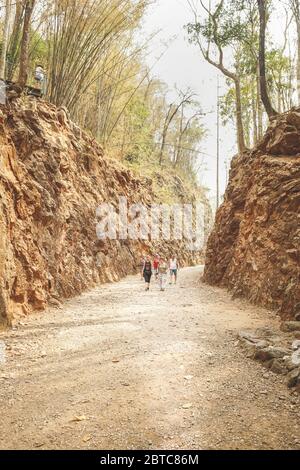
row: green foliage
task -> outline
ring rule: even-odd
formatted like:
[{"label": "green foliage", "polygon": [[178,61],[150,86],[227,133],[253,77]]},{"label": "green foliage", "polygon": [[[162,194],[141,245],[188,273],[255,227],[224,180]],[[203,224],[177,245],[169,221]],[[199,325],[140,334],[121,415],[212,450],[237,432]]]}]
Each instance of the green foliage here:
[{"label": "green foliage", "polygon": [[[155,192],[160,195],[161,200],[166,201],[174,197],[174,191],[172,185],[175,176],[179,176],[188,186],[198,187],[197,181],[196,166],[198,159],[197,150],[206,133],[198,117],[186,116],[182,110],[173,121],[168,131],[166,144],[164,152],[163,166],[159,165],[159,155],[161,136],[165,118],[168,108],[168,104],[165,99],[160,93],[164,86],[159,82],[153,82],[151,86],[142,87],[125,111],[122,125],[125,129],[118,128],[115,133],[115,141],[120,152],[122,161],[135,172],[141,175],[150,177],[154,182]],[[124,135],[126,131],[126,142],[119,139]],[[193,113],[188,104],[187,112]],[[158,174],[164,178],[163,184]]]},{"label": "green foliage", "polygon": [[[7,52],[7,77],[14,81],[19,80],[23,84],[35,85],[34,76],[35,67],[40,63],[46,71],[45,98],[54,104],[67,109],[70,119],[78,124],[98,140],[108,156],[119,159],[135,171],[151,176],[158,182],[157,174],[163,171],[166,181],[168,175],[184,177],[191,185],[197,185],[197,152],[205,131],[194,110],[199,104],[187,99],[183,110],[180,92],[177,100],[172,105],[166,98],[168,91],[166,85],[153,77],[144,60],[149,38],[142,44],[137,35],[148,7],[153,0],[32,0],[16,0],[10,20],[10,34]],[[168,110],[172,113],[176,110],[167,128],[165,124],[168,120]],[[163,193],[170,190],[160,182],[158,186]],[[225,28],[233,28],[227,20],[222,33],[225,39]],[[164,166],[158,165],[162,154]]]},{"label": "green foliage", "polygon": [[[261,99],[259,84],[260,80],[258,62],[260,21],[257,0],[221,0],[210,2],[195,0],[193,6],[194,22],[186,26],[190,42],[199,46],[204,58],[214,65],[227,77],[226,82],[228,90],[221,100],[221,112],[223,124],[234,123],[238,128],[238,135],[242,127],[248,145],[252,144],[262,135],[264,122],[266,121]],[[283,29],[283,37],[284,43],[282,47],[273,44],[271,37],[267,33],[266,68],[267,85],[271,100],[276,106],[279,112],[290,108],[293,104],[295,65],[291,56],[285,53],[289,38],[290,17],[286,11],[286,18],[282,18],[286,30]],[[267,22],[278,8],[278,3],[271,0],[266,0],[266,10]],[[239,118],[242,114],[242,126]],[[241,110],[237,109],[241,102]],[[236,96],[240,89],[240,96]],[[254,138],[251,143],[251,134]],[[238,81],[239,87],[235,86]]]},{"label": "green foliage", "polygon": [[243,14],[246,10],[247,4],[246,0],[222,0],[217,3],[214,10],[211,10],[210,14],[200,22],[189,23],[186,27],[189,36],[190,42],[195,43],[202,37],[207,43],[222,47],[223,48],[231,46],[235,43],[239,43],[247,38],[248,34],[247,27],[248,24],[244,14]]}]

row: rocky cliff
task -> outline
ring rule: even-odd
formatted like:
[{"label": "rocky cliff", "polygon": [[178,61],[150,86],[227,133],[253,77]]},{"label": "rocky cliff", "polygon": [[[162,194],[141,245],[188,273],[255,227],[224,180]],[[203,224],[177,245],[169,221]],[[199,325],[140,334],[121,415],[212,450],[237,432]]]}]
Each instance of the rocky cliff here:
[{"label": "rocky cliff", "polygon": [[98,283],[116,280],[127,274],[136,272],[141,253],[159,250],[168,257],[174,248],[183,262],[191,264],[201,261],[202,254],[189,252],[181,242],[174,245],[167,243],[152,245],[149,241],[111,240],[99,240],[96,235],[96,209],[100,203],[107,202],[117,206],[119,196],[126,196],[130,204],[140,202],[148,205],[157,199],[150,180],[137,178],[129,171],[117,163],[105,158],[102,149],[93,138],[83,132],[69,120],[66,111],[32,98],[22,98],[11,102],[7,107],[1,106],[0,127],[0,323],[10,323],[12,319],[35,310],[42,310],[49,304],[56,304],[62,299],[76,295]]},{"label": "rocky cliff", "polygon": [[295,109],[290,112],[280,116],[272,121],[263,140],[251,151],[238,156],[233,159],[229,183],[223,204],[217,214],[215,226],[208,243],[204,280],[208,283],[228,287],[235,295],[245,297],[256,303],[279,311],[283,317],[300,317],[300,109]]}]

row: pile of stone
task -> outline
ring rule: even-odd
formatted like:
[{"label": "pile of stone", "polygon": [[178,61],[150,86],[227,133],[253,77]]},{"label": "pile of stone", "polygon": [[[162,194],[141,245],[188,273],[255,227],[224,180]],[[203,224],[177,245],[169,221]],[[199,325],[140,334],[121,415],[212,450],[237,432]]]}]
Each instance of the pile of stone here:
[{"label": "pile of stone", "polygon": [[295,389],[300,393],[300,321],[290,321],[288,322],[283,322],[281,326],[281,331],[277,332],[269,328],[263,328],[252,331],[241,331],[239,334],[239,342],[247,353],[247,356],[262,363],[262,365],[274,373],[286,376],[287,386]]}]

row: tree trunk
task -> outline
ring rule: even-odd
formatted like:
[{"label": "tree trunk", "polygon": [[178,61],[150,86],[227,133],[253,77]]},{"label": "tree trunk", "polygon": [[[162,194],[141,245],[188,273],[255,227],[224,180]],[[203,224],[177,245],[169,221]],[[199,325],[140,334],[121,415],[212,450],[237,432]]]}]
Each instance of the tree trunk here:
[{"label": "tree trunk", "polygon": [[175,145],[174,152],[174,166],[176,166],[180,159],[182,148],[181,150],[182,145],[183,129],[184,110],[184,106],[182,106],[181,113],[180,122],[179,135],[177,148],[177,150]]},{"label": "tree trunk", "polygon": [[278,84],[277,93],[277,99],[278,105],[277,103],[278,112],[281,113],[284,108],[284,96],[282,94],[280,86],[281,80],[281,78]]},{"label": "tree trunk", "polygon": [[159,155],[159,162],[160,166],[162,165],[167,136],[169,128],[173,120],[182,106],[186,103],[188,103],[192,96],[192,95],[185,94],[182,99],[178,105],[171,104],[169,107],[168,112],[165,119],[162,136],[162,140]]},{"label": "tree trunk", "polygon": [[252,79],[251,88],[251,103],[252,111],[253,131],[253,145],[255,145],[258,141],[258,132],[257,113],[257,105],[256,101],[255,92],[256,84],[255,79]]},{"label": "tree trunk", "polygon": [[234,79],[235,84],[236,104],[236,113],[237,133],[237,137],[238,149],[239,153],[242,153],[245,149],[246,148],[244,135],[244,130],[242,114],[242,110],[241,91],[240,82],[238,78]]},{"label": "tree trunk", "polygon": [[300,105],[300,7],[299,0],[290,0],[289,5],[293,13],[294,19],[296,24],[297,32],[297,99],[299,107]]},{"label": "tree trunk", "polygon": [[9,61],[7,65],[7,76],[8,80],[12,81],[17,64],[18,60],[19,46],[21,31],[22,25],[23,9],[23,5],[21,1],[17,0],[16,3],[16,8],[14,22],[11,36],[10,41],[8,53],[9,55]]},{"label": "tree trunk", "polygon": [[4,79],[5,81],[6,63],[7,50],[8,40],[9,30],[9,26],[11,11],[11,0],[6,0],[5,13],[4,25],[3,34],[2,49],[0,63],[0,79]]},{"label": "tree trunk", "polygon": [[297,26],[297,88],[298,104],[300,107],[300,17],[298,18],[296,18]]},{"label": "tree trunk", "polygon": [[271,103],[268,92],[266,76],[266,65],[265,54],[266,32],[266,9],[265,0],[257,0],[258,4],[259,13],[260,19],[260,27],[259,50],[259,60],[260,80],[261,98],[269,118],[270,118],[278,114],[277,113]]},{"label": "tree trunk", "polygon": [[18,83],[22,88],[26,85],[28,77],[29,50],[31,20],[35,2],[35,0],[26,0],[25,7],[24,21],[23,26],[23,30],[21,42],[20,63],[20,67],[19,74]]},{"label": "tree trunk", "polygon": [[169,127],[165,127],[163,133],[162,137],[162,141],[159,156],[159,163],[160,167],[162,165],[164,152],[166,140],[168,128]]},{"label": "tree trunk", "polygon": [[246,125],[244,127],[244,135],[246,147],[250,148],[251,146],[251,130],[250,128],[251,118],[249,114],[248,118],[249,118]]},{"label": "tree trunk", "polygon": [[217,64],[211,61],[209,62],[220,70],[223,74],[234,82],[235,88],[235,94],[236,114],[237,138],[238,152],[241,153],[246,149],[244,133],[244,128],[242,108],[241,89],[239,75],[239,71],[236,67],[237,72],[235,73],[231,72],[227,69],[221,64]]},{"label": "tree trunk", "polygon": [[263,113],[261,96],[260,83],[260,74],[259,63],[257,63],[257,109],[258,129],[258,139],[260,140],[263,136]]}]

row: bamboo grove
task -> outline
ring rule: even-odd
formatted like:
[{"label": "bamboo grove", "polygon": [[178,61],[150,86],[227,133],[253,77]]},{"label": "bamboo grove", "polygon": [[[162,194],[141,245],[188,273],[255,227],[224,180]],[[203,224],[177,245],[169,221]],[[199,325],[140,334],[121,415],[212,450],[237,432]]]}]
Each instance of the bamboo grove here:
[{"label": "bamboo grove", "polygon": [[[0,78],[18,83],[21,87],[34,84],[34,69],[40,63],[46,72],[45,98],[59,107],[65,107],[74,121],[93,135],[103,146],[109,155],[118,158],[132,166],[144,169],[148,166],[158,169],[163,166],[195,180],[199,167],[201,143],[205,134],[200,103],[192,90],[173,90],[171,94],[167,86],[155,77],[146,59],[153,37],[143,34],[143,22],[149,8],[157,0],[1,0],[0,5],[1,22],[0,41]],[[300,0],[185,0],[192,21],[185,26],[187,40],[199,50],[200,56],[224,75],[227,89],[221,100],[221,110],[224,124],[233,121],[237,131],[237,146],[240,151],[255,144],[262,136],[270,118],[300,103]],[[280,16],[281,31],[274,36],[274,18]]]},{"label": "bamboo grove", "polygon": [[46,73],[45,98],[57,106],[66,108],[72,119],[96,138],[104,147],[108,155],[120,159],[132,167],[146,171],[147,167],[155,170],[166,166],[177,174],[185,175],[196,180],[196,170],[199,165],[198,150],[205,132],[201,123],[200,105],[191,90],[174,90],[170,100],[168,87],[155,77],[145,59],[153,36],[146,37],[142,32],[143,21],[152,0],[7,0],[1,2],[1,51],[0,78],[15,82],[23,87],[27,84],[34,86],[34,70],[37,65],[41,65]]}]

